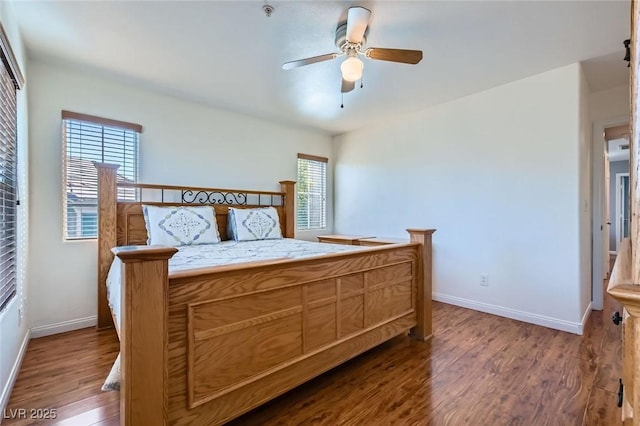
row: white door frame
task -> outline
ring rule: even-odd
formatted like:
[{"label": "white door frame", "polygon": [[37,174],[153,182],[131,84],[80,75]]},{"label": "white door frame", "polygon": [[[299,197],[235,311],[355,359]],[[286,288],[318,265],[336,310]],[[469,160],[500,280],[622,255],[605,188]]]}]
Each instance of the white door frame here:
[{"label": "white door frame", "polygon": [[[603,281],[605,276],[604,263],[605,256],[609,256],[608,243],[608,235],[604,239],[605,219],[605,209],[610,207],[605,205],[604,163],[605,141],[604,132],[605,128],[621,125],[629,124],[629,116],[620,116],[609,119],[595,121],[593,125],[592,142],[592,177],[591,188],[592,212],[592,310],[603,310]],[[608,246],[605,252],[605,242]]]},{"label": "white door frame", "polygon": [[616,254],[619,250],[619,247],[621,240],[623,213],[623,208],[622,203],[625,198],[621,196],[622,194],[622,177],[629,177],[629,173],[628,172],[624,173],[616,173],[616,188],[615,199],[616,197],[615,206],[615,218],[616,224],[615,228],[616,250]]},{"label": "white door frame", "polygon": [[[611,181],[612,177],[610,171],[611,165],[607,146],[607,150],[604,154],[604,191],[603,206],[604,208],[602,222],[603,220],[603,252],[604,256],[603,263],[604,279],[608,279],[610,271],[610,244],[611,224],[614,218],[610,217],[610,206],[611,200],[615,200],[615,194],[612,194],[610,190]],[[608,141],[604,142],[608,145]],[[615,175],[613,178],[615,183]]]}]

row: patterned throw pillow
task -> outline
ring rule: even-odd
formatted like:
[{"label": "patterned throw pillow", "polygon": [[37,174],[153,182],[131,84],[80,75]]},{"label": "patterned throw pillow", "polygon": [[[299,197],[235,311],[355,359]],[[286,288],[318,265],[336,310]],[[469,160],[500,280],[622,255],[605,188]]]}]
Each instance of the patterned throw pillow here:
[{"label": "patterned throw pillow", "polygon": [[147,244],[152,245],[162,245],[175,246],[219,243],[220,241],[214,209],[208,206],[188,207],[163,207],[147,205],[142,205],[148,237]]},{"label": "patterned throw pillow", "polygon": [[282,237],[278,213],[274,207],[246,209],[229,208],[229,213],[228,220],[229,224],[228,229],[230,239],[238,241],[246,241],[270,239],[281,239]]}]

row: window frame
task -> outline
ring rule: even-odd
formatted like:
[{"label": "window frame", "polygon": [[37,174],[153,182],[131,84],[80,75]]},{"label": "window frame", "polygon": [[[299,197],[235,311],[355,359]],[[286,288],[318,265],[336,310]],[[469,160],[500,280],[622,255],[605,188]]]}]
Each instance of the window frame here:
[{"label": "window frame", "polygon": [[[18,264],[19,240],[18,222],[20,213],[18,208],[20,204],[19,197],[20,186],[18,164],[18,100],[17,91],[22,89],[25,83],[24,78],[2,23],[0,23],[0,57],[2,64],[2,73],[3,101],[11,105],[4,105],[8,108],[12,108],[9,113],[2,116],[10,116],[12,120],[6,120],[4,134],[8,136],[5,142],[0,142],[6,155],[3,160],[8,167],[3,166],[9,173],[1,175],[12,183],[0,185],[0,201],[5,215],[12,216],[11,227],[8,232],[4,226],[7,222],[3,216],[2,226],[0,230],[0,260],[4,255],[5,245],[11,247],[8,257],[0,264],[4,278],[9,277],[7,284],[0,278],[0,289],[5,288],[0,294],[0,314],[4,313],[16,297],[19,291],[19,277]],[[4,87],[10,86],[13,93],[4,93]],[[5,203],[14,203],[7,208]],[[3,235],[10,235],[5,239]]]},{"label": "window frame", "polygon": [[[136,183],[139,177],[140,149],[140,138],[143,128],[138,124],[80,113],[63,110],[61,114],[62,122],[62,175],[63,179],[62,192],[62,202],[63,214],[62,233],[63,240],[67,242],[93,240],[98,239],[97,218],[95,222],[95,230],[84,230],[84,224],[90,222],[83,220],[94,213],[96,217],[98,213],[97,184],[97,168],[94,176],[93,169],[83,175],[83,167],[93,167],[93,165],[87,166],[86,162],[109,162],[113,164],[120,164],[122,172],[117,177]],[[74,203],[69,201],[69,173],[79,173],[83,182],[87,179],[91,185],[95,182],[95,186],[90,186],[87,190],[88,194],[95,190],[95,211],[90,210],[94,207],[91,197],[86,199],[84,205],[74,206]],[[70,166],[72,156],[68,152],[74,149],[80,149],[80,155],[75,157],[75,166]],[[75,232],[71,233],[71,229],[69,220],[70,216],[75,217]],[[88,150],[84,154],[82,143],[82,137],[86,138]],[[73,135],[67,134],[68,129],[76,125]],[[114,158],[114,152],[122,154],[122,160]],[[83,129],[82,125],[96,129]],[[133,144],[133,148],[127,148],[127,144]],[[73,144],[70,148],[71,138],[74,138]],[[122,131],[122,136],[114,135]],[[129,194],[125,194],[125,198],[129,198]]]},{"label": "window frame", "polygon": [[[297,158],[297,177],[296,196],[297,200],[296,207],[296,231],[319,231],[327,229],[327,200],[328,168],[328,158],[309,154],[298,153]],[[319,215],[321,223],[317,226],[310,225],[309,215],[307,213],[307,226],[302,226],[301,213],[301,203],[306,195],[306,202],[308,203],[312,197],[308,187],[305,183],[308,178],[309,172],[306,177],[300,175],[301,164],[305,164],[309,167],[321,167],[319,174],[322,181],[320,192],[320,202],[322,206]]]}]

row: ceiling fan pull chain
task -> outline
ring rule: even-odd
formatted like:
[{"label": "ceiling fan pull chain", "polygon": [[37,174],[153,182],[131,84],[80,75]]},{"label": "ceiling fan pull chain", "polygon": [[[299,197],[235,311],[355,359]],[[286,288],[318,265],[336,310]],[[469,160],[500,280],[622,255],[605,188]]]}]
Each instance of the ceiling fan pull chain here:
[{"label": "ceiling fan pull chain", "polygon": [[339,107],[344,108],[344,93],[341,93],[341,106]]},{"label": "ceiling fan pull chain", "polygon": [[361,83],[360,88],[363,88],[363,78],[361,78],[360,81]]}]

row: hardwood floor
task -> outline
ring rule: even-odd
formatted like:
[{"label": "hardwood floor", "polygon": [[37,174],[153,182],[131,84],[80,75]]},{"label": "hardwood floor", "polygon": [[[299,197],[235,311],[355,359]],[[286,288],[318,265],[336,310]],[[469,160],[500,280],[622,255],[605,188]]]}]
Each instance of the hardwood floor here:
[{"label": "hardwood floor", "polygon": [[[405,337],[398,337],[297,388],[235,420],[232,425],[373,425],[596,425],[619,425],[620,411],[615,405],[620,367],[620,329],[611,322],[611,313],[619,308],[616,302],[606,296],[604,312],[593,311],[583,337],[439,303],[434,303],[435,338],[429,343],[418,342]],[[86,329],[31,341],[5,414],[19,408],[56,408],[56,421],[13,420],[5,419],[2,425],[51,424],[76,425],[118,425],[118,392],[101,392],[100,387],[118,351],[118,342],[114,332]]]},{"label": "hardwood floor", "polygon": [[[7,407],[4,411],[2,425],[60,424],[67,425],[119,425],[119,394],[115,392],[102,392],[100,389],[119,351],[119,342],[114,330],[97,332],[93,327],[82,330],[31,340],[29,345]],[[47,420],[39,421],[31,416],[31,409],[55,410],[55,420]],[[18,415],[18,409],[26,409],[25,415]],[[12,420],[5,417],[17,417]]]}]

